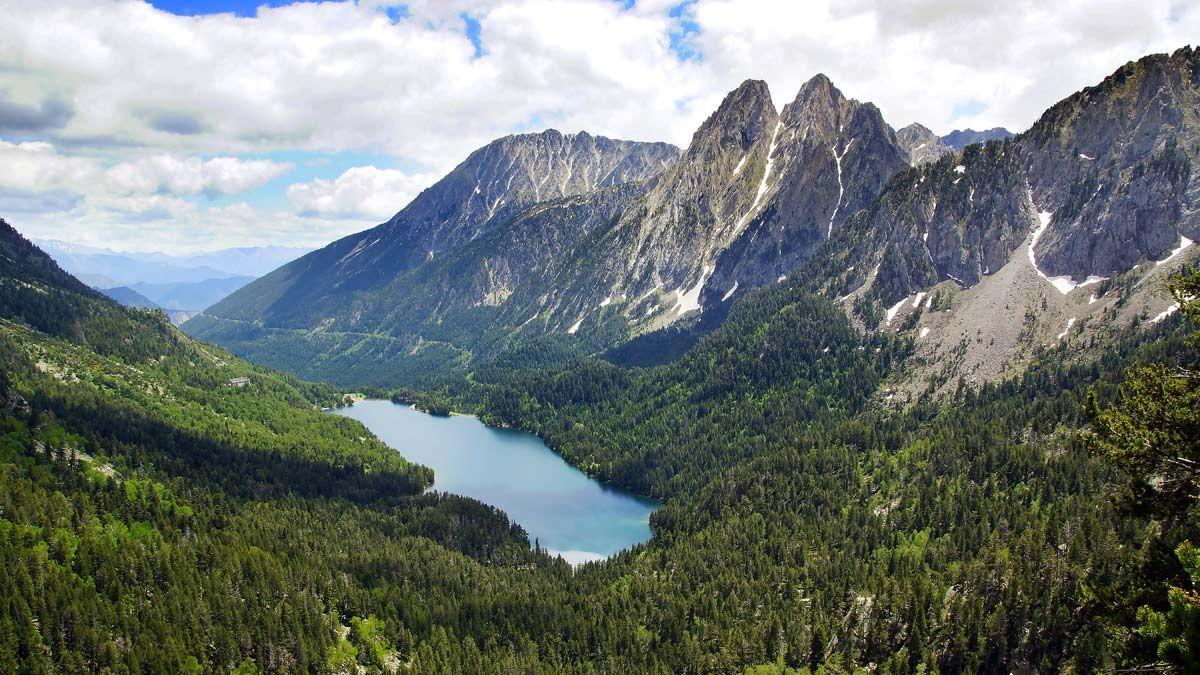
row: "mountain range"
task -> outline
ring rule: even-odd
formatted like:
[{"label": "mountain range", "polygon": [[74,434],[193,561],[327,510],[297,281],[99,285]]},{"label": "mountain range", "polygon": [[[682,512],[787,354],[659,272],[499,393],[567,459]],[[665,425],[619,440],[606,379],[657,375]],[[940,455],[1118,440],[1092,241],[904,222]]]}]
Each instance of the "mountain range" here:
[{"label": "mountain range", "polygon": [[[926,154],[933,137],[911,126],[896,133],[872,104],[845,97],[826,76],[815,75],[781,111],[761,81],[742,83],[701,126],[686,149],[552,132],[506,137],[478,151],[389,222],[283,265],[183,325],[264,361],[348,385],[304,381],[185,334],[160,313],[121,305],[79,280],[0,218],[0,672],[839,673],[1194,672],[1200,604],[1200,342],[1188,324],[1200,318],[1200,270],[1196,270],[1199,54],[1190,48],[1133,62],[1052,107],[1023,134]],[[570,566],[495,507],[433,488],[436,476],[332,408],[355,404],[350,387],[367,396],[473,413],[508,443],[528,431],[581,473],[662,502],[649,519],[651,538],[606,559]],[[575,501],[532,474],[510,484],[543,507],[570,511]],[[154,302],[126,286],[108,290],[130,304]]]},{"label": "mountain range", "polygon": [[71,274],[119,301],[134,307],[161,307],[180,323],[256,278],[300,256],[309,250],[302,248],[271,246],[229,248],[215,251],[184,255],[171,255],[158,252],[124,252],[53,240],[35,240],[36,244]]},{"label": "mountain range", "polygon": [[[925,315],[907,325],[934,361],[968,331],[1004,348],[972,351],[959,375],[989,377],[1071,326],[1078,335],[1111,308],[1127,323],[1163,307],[1143,275],[1169,270],[1153,263],[1186,251],[1197,235],[1198,178],[1190,170],[1198,152],[1197,53],[1186,48],[1124,65],[1105,81],[1061,100],[1024,133],[959,131],[940,138],[919,124],[894,131],[875,105],[846,97],[824,74],[813,78],[778,112],[765,82],[749,80],[733,90],[695,133],[686,149],[553,131],[505,137],[479,149],[385,224],[335,242],[254,281],[186,323],[185,330],[252,358],[310,377],[395,384],[415,381],[430,373],[462,368],[540,334],[573,341],[593,353],[662,329],[707,330],[720,322],[732,302],[760,287],[791,280],[836,300],[867,330],[897,330],[905,301]],[[997,302],[1038,324],[1023,331],[986,321]],[[925,312],[936,294],[950,316]],[[1107,292],[1127,278],[1127,291]]]}]

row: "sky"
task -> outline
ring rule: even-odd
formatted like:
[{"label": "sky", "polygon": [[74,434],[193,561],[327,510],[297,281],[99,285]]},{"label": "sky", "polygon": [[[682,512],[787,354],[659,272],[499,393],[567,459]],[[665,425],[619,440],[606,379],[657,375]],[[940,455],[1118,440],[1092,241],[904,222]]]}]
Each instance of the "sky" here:
[{"label": "sky", "polygon": [[768,81],[776,106],[782,107],[812,75],[825,72],[847,96],[875,103],[895,128],[917,121],[943,134],[959,127],[1026,129],[1048,106],[1142,55],[1178,49],[1200,36],[1200,4],[1191,0],[958,0],[444,0],[307,2],[236,0],[0,0],[0,214],[25,235],[117,249],[185,252],[254,245],[317,246],[384,221],[477,148],[502,135],[553,128],[637,140],[665,140],[682,146],[727,92],[749,77]]}]

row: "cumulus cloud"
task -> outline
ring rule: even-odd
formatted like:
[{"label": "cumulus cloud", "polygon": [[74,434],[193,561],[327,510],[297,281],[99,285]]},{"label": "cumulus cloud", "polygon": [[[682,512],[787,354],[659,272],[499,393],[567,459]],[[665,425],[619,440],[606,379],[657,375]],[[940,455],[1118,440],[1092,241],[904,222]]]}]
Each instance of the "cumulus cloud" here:
[{"label": "cumulus cloud", "polygon": [[104,174],[95,160],[85,158],[60,155],[52,144],[44,142],[32,142],[12,143],[0,140],[0,186],[10,189],[31,191],[68,190],[80,191],[95,184]]},{"label": "cumulus cloud", "polygon": [[128,193],[143,193],[166,192],[178,195],[193,195],[202,194],[213,196],[237,194],[258,187],[292,169],[291,163],[279,163],[268,160],[243,160],[232,157],[218,157],[203,161],[198,158],[160,154],[118,164],[107,171],[107,178],[117,191]]},{"label": "cumulus cloud", "polygon": [[[66,0],[53,3],[10,3],[0,14],[8,45],[0,55],[0,67],[31,93],[51,85],[67,90],[80,109],[65,126],[65,135],[110,137],[215,152],[273,149],[341,150],[371,147],[441,168],[495,136],[539,122],[623,137],[684,142],[723,94],[747,77],[767,78],[781,104],[812,74],[823,71],[858,98],[875,101],[896,125],[919,119],[939,130],[964,122],[1024,128],[1052,102],[1146,52],[1180,47],[1200,32],[1200,7],[1166,0],[1111,0],[1044,2],[829,0],[697,0],[673,11],[681,3],[643,0],[628,8],[610,0],[423,0],[407,3],[408,17],[394,22],[378,1],[307,3],[261,9],[252,19],[226,15],[178,17],[133,0]],[[483,53],[479,56],[464,31],[464,12],[479,22]],[[954,107],[966,100],[980,100],[986,107],[970,119],[953,116]],[[680,61],[684,49],[701,57]]]},{"label": "cumulus cloud", "polygon": [[[255,16],[176,17],[139,0],[70,0],[26,2],[0,0],[0,29],[6,37],[0,60],[0,135],[52,141],[55,145],[0,144],[0,160],[15,157],[30,174],[0,165],[0,186],[13,194],[57,190],[59,208],[75,203],[63,194],[85,195],[72,211],[129,198],[236,194],[282,175],[286,168],[246,157],[274,151],[321,153],[364,151],[392,156],[421,171],[417,175],[365,167],[292,185],[271,209],[255,208],[259,229],[242,230],[243,219],[162,203],[141,212],[180,213],[165,241],[290,236],[332,236],[396,212],[422,187],[483,143],[510,132],[548,128],[683,144],[727,92],[747,77],[766,79],[781,107],[813,73],[824,72],[849,96],[875,102],[894,127],[918,121],[942,133],[964,126],[1025,128],[1052,103],[1146,53],[1174,50],[1200,36],[1200,4],[1165,0],[1067,0],[1063,2],[948,0],[641,0],[632,4],[606,0],[408,0],[404,17],[387,10],[392,0],[308,3],[259,8]],[[124,229],[117,224],[107,229],[114,237],[135,231],[138,242],[149,240],[148,227]],[[464,13],[478,23],[479,51],[465,32]],[[91,237],[80,225],[60,219],[57,225]]]},{"label": "cumulus cloud", "polygon": [[73,106],[68,102],[54,96],[50,96],[42,100],[40,105],[24,104],[11,100],[7,91],[0,91],[0,134],[25,134],[60,129],[65,126],[74,114]]},{"label": "cumulus cloud", "polygon": [[386,218],[402,208],[421,190],[433,182],[435,177],[429,174],[410,175],[397,170],[379,169],[373,166],[352,167],[333,180],[318,179],[308,182],[292,184],[286,190],[287,199],[304,215],[317,215],[339,217],[363,217]]},{"label": "cumulus cloud", "polygon": [[53,144],[38,141],[12,143],[0,140],[0,187],[28,190],[70,189],[95,195],[109,193],[117,195],[168,193],[176,195],[192,195],[205,194],[211,196],[238,194],[257,187],[291,170],[292,164],[267,160],[244,160],[232,157],[217,157],[205,160],[195,157],[162,154],[147,156],[106,167],[100,158],[62,155]]},{"label": "cumulus cloud", "polygon": [[190,135],[197,134],[205,130],[205,125],[195,117],[186,113],[157,112],[146,116],[151,129],[171,134]]}]

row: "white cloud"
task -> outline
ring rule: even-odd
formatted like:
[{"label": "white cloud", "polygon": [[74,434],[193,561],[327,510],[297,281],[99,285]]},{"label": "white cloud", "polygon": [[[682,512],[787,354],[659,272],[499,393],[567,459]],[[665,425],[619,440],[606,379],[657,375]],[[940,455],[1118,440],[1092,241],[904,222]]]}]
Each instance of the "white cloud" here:
[{"label": "white cloud", "polygon": [[150,193],[163,191],[178,195],[191,195],[204,194],[212,196],[237,194],[258,187],[290,170],[293,165],[265,160],[243,160],[232,157],[217,157],[204,161],[199,158],[159,154],[117,164],[107,171],[107,178],[116,190],[128,193]]},{"label": "white cloud", "polygon": [[[21,140],[52,140],[56,146],[0,141],[0,188],[20,197],[23,208],[58,205],[73,217],[39,218],[35,227],[60,228],[59,238],[110,236],[140,245],[154,239],[208,246],[203,237],[282,242],[281,237],[331,237],[396,212],[422,187],[483,143],[515,130],[549,127],[626,138],[685,142],[728,91],[747,78],[766,79],[781,106],[816,72],[826,72],[847,95],[875,102],[895,127],[917,120],[942,133],[961,126],[1026,128],[1049,105],[1146,53],[1172,50],[1200,36],[1200,4],[1165,0],[1068,0],[1061,2],[966,0],[696,0],[679,16],[670,16],[678,0],[640,0],[630,9],[612,0],[409,0],[409,18],[393,22],[382,9],[385,0],[309,3],[262,9],[251,19],[227,15],[177,17],[137,0],[0,1],[0,88],[13,113],[64,111]],[[286,201],[312,217],[297,216],[278,194],[279,208],[255,208],[252,219],[197,206],[180,196],[238,194],[280,176],[288,166],[244,157],[274,151],[390,154],[420,174],[362,167],[287,187]],[[123,207],[176,219],[125,227],[114,214]],[[479,20],[484,53],[479,57],[464,32],[463,12]],[[673,50],[681,38],[701,57],[682,62]],[[103,225],[81,217],[97,209],[110,213]]]},{"label": "white cloud", "polygon": [[0,139],[0,187],[35,191],[55,189],[69,189],[88,194],[139,195],[166,193],[177,195],[207,194],[211,196],[237,194],[255,188],[289,171],[293,165],[265,160],[243,160],[232,157],[216,157],[206,161],[199,158],[164,154],[148,156],[106,167],[103,161],[94,157],[64,155],[50,142],[32,142],[12,143]]},{"label": "white cloud", "polygon": [[0,187],[29,191],[46,191],[59,189],[80,190],[84,186],[92,184],[101,176],[102,172],[94,161],[84,158],[61,156],[52,144],[43,142],[12,143],[0,140]]},{"label": "white cloud", "polygon": [[[1200,35],[1200,7],[1163,0],[1099,0],[1083,2],[891,0],[696,0],[680,18],[668,15],[674,2],[643,0],[629,10],[610,0],[423,0],[407,3],[411,18],[392,23],[376,2],[324,2],[261,9],[253,19],[224,15],[180,18],[132,0],[68,0],[52,3],[10,2],[0,2],[0,26],[8,42],[0,57],[3,86],[24,102],[64,96],[76,112],[61,133],[73,139],[116,138],[164,149],[233,153],[268,150],[382,150],[434,168],[448,168],[472,148],[523,125],[551,124],[615,136],[684,142],[724,93],[749,76],[768,80],[782,105],[812,73],[824,72],[858,98],[875,101],[896,125],[918,120],[948,131],[955,106],[972,99],[987,105],[975,122],[1023,128],[1054,101],[1146,52],[1173,49]],[[680,34],[683,19],[696,23],[690,42],[703,58],[682,63],[671,51],[671,34]],[[485,53],[478,58],[463,31],[462,12],[480,20]]]},{"label": "white cloud", "polygon": [[317,179],[309,182],[291,184],[286,191],[287,199],[302,213],[338,217],[364,217],[387,218],[405,206],[422,189],[433,183],[436,177],[430,174],[419,174],[411,175],[397,170],[379,169],[373,166],[349,168],[334,180]]}]

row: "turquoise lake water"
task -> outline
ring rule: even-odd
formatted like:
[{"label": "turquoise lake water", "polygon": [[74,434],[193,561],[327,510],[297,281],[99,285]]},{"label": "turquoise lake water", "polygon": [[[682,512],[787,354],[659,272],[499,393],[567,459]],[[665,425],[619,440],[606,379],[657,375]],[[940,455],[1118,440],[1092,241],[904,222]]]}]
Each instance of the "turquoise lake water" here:
[{"label": "turquoise lake water", "polygon": [[649,517],[659,504],[604,485],[566,463],[537,437],[524,432],[489,428],[473,416],[436,417],[414,410],[409,406],[382,400],[367,400],[333,413],[357,419],[408,460],[431,467],[435,473],[434,489],[468,496],[499,508],[528,532],[532,544],[535,537],[543,547],[575,563],[604,558],[650,538]]}]

